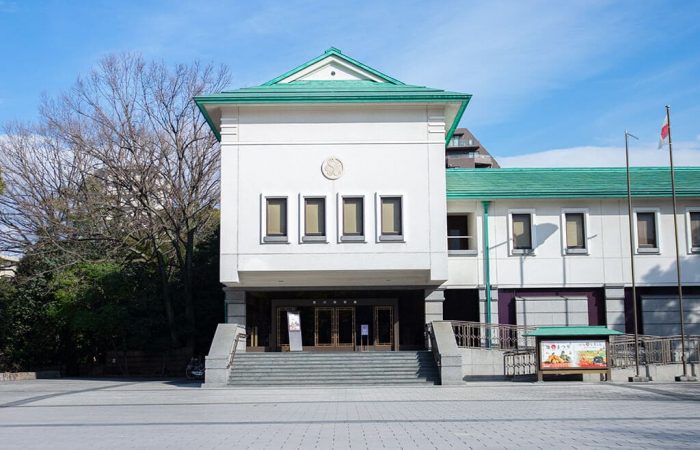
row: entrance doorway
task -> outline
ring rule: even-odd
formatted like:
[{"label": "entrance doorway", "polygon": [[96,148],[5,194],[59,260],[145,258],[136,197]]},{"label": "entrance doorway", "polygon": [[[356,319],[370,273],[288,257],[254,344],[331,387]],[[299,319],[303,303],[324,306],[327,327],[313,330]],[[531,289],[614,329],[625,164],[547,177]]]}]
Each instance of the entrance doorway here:
[{"label": "entrance doorway", "polygon": [[[276,336],[279,350],[289,351],[289,341],[287,311],[297,311],[300,316],[303,351],[344,351],[367,350],[396,350],[395,341],[397,323],[394,316],[394,307],[390,305],[328,306],[281,306],[276,308],[276,319],[277,325]],[[362,336],[363,326],[367,334]]]},{"label": "entrance doorway", "polygon": [[353,349],[355,341],[355,307],[315,307],[315,327],[314,331],[315,337],[315,347],[335,347],[341,349]]}]

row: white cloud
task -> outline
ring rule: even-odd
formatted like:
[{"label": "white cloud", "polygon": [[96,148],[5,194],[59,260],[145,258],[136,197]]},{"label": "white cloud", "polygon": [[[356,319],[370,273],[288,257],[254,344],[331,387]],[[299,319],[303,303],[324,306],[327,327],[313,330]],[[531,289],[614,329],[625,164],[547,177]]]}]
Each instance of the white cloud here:
[{"label": "white cloud", "polygon": [[437,87],[444,87],[473,93],[474,97],[469,112],[470,126],[504,122],[514,113],[529,107],[531,101],[553,95],[560,88],[601,73],[613,63],[611,56],[630,46],[630,42],[640,45],[645,36],[633,36],[637,30],[627,8],[612,8],[605,2],[493,2],[472,3],[467,6],[454,8],[455,14],[440,17],[440,25],[427,21],[428,29],[414,33],[418,40],[410,45],[411,50],[397,56],[403,77],[412,82],[433,84]]},{"label": "white cloud", "polygon": [[[524,167],[620,167],[625,165],[625,157],[624,146],[582,146],[577,147],[547,150],[514,156],[496,157],[501,167],[513,168]],[[667,147],[657,150],[657,145],[649,144],[641,145],[631,144],[630,149],[630,165],[635,166],[669,166],[669,156]],[[680,142],[673,144],[674,166],[700,166],[700,140],[692,142]]]}]

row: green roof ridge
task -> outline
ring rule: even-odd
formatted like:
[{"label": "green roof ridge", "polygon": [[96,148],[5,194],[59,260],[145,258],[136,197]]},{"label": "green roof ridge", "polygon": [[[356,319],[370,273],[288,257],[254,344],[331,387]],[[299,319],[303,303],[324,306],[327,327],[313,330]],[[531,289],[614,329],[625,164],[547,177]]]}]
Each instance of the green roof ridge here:
[{"label": "green roof ridge", "polygon": [[266,86],[273,85],[286,78],[305,69],[330,55],[335,56],[353,65],[355,65],[372,74],[382,79],[388,83],[393,84],[402,85],[404,83],[377,70],[353,58],[344,54],[338,49],[334,47],[330,47],[322,54],[282,74],[277,77],[262,84],[262,86]]}]

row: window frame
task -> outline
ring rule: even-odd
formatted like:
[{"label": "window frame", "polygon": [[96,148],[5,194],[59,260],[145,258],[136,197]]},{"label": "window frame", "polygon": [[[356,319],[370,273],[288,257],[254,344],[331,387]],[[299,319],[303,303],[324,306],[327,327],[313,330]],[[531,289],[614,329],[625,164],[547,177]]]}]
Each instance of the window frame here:
[{"label": "window frame", "polygon": [[[406,232],[406,225],[405,221],[406,213],[406,204],[404,196],[400,194],[391,194],[377,193],[375,196],[375,219],[376,241],[378,243],[389,243],[394,242],[401,243],[405,242]],[[401,233],[394,235],[386,235],[382,234],[382,211],[381,213],[382,201],[385,198],[399,198],[401,211],[400,217]]]},{"label": "window frame", "polygon": [[[313,195],[307,195],[299,194],[299,243],[328,243],[329,217],[329,211],[327,197],[325,194]],[[306,235],[306,199],[322,199],[324,206],[323,217],[324,235]]]},{"label": "window frame", "polygon": [[[588,240],[589,224],[589,208],[562,208],[561,213],[561,222],[560,227],[561,233],[562,249],[563,255],[588,255],[590,252]],[[584,248],[568,248],[567,242],[566,214],[583,214],[583,238]]]},{"label": "window frame", "polygon": [[[467,220],[467,236],[449,236],[449,227],[447,230],[447,241],[448,255],[478,255],[478,245],[476,233],[476,213],[473,211],[448,211],[446,215],[447,217],[452,216],[466,216]],[[450,238],[467,239],[467,243],[469,248],[461,250],[449,250],[449,244]]]},{"label": "window frame", "polygon": [[691,213],[695,213],[700,214],[700,207],[687,207],[685,211],[686,232],[687,252],[689,254],[700,254],[700,242],[696,243],[699,245],[693,246],[692,238]]},{"label": "window frame", "polygon": [[[660,208],[651,208],[641,207],[639,208],[634,208],[633,211],[634,224],[633,222],[634,240],[635,254],[640,255],[651,254],[656,255],[660,254],[662,245],[660,231]],[[638,220],[638,213],[654,213],[654,219],[656,243],[656,247],[652,248],[643,248],[639,247]]]},{"label": "window frame", "polygon": [[[536,253],[537,242],[536,231],[536,209],[510,209],[507,214],[508,238],[509,256],[534,256]],[[529,249],[518,249],[514,248],[513,221],[513,214],[530,214],[530,220],[531,248]]]},{"label": "window frame", "polygon": [[[366,243],[367,229],[367,210],[366,206],[367,204],[365,195],[343,194],[337,194],[337,215],[338,219],[337,226],[338,243]],[[362,203],[362,235],[344,235],[344,198],[353,199],[360,199]]]},{"label": "window frame", "polygon": [[[261,220],[260,224],[261,232],[261,244],[281,243],[285,244],[289,243],[290,227],[289,213],[290,209],[290,196],[282,194],[280,195],[265,194],[261,194]],[[286,230],[286,234],[282,236],[269,236],[267,233],[267,204],[268,199],[284,199],[286,204],[285,210],[286,220],[285,226]]]}]

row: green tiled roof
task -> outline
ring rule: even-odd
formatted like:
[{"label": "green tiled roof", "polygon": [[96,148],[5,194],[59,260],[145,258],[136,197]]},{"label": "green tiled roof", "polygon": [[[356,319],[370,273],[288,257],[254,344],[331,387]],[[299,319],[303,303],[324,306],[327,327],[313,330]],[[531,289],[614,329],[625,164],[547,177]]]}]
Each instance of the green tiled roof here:
[{"label": "green tiled roof", "polygon": [[610,329],[605,326],[573,326],[569,327],[563,326],[558,327],[552,326],[548,326],[546,327],[538,327],[533,331],[526,334],[526,336],[551,337],[586,336],[620,335],[624,333]]},{"label": "green tiled roof", "polygon": [[[353,59],[343,54],[337,49],[331,48],[318,57],[260,86],[244,88],[195,97],[195,102],[218,138],[220,138],[218,124],[212,120],[211,110],[223,105],[246,104],[303,104],[324,103],[328,104],[345,103],[444,103],[452,104],[446,117],[446,142],[450,140],[472,95],[421,86],[407,85]],[[330,55],[334,55],[377,76],[384,82],[365,80],[297,80],[287,83],[278,82]]]},{"label": "green tiled roof", "polygon": [[367,80],[333,80],[331,81],[300,81],[244,88],[208,95],[195,97],[196,104],[215,103],[219,104],[232,103],[238,104],[249,103],[338,103],[355,102],[359,103],[374,102],[400,102],[413,101],[417,102],[446,101],[469,102],[470,95],[426,87],[401,84],[380,83]]},{"label": "green tiled roof", "polygon": [[[502,168],[500,169],[447,169],[447,198],[452,199],[478,199],[482,200],[528,198],[615,198],[627,196],[626,173],[624,168]],[[671,195],[670,169],[666,167],[635,167],[630,169],[632,195],[636,197],[667,197]],[[700,197],[700,167],[677,167],[675,171],[677,197]]]}]

